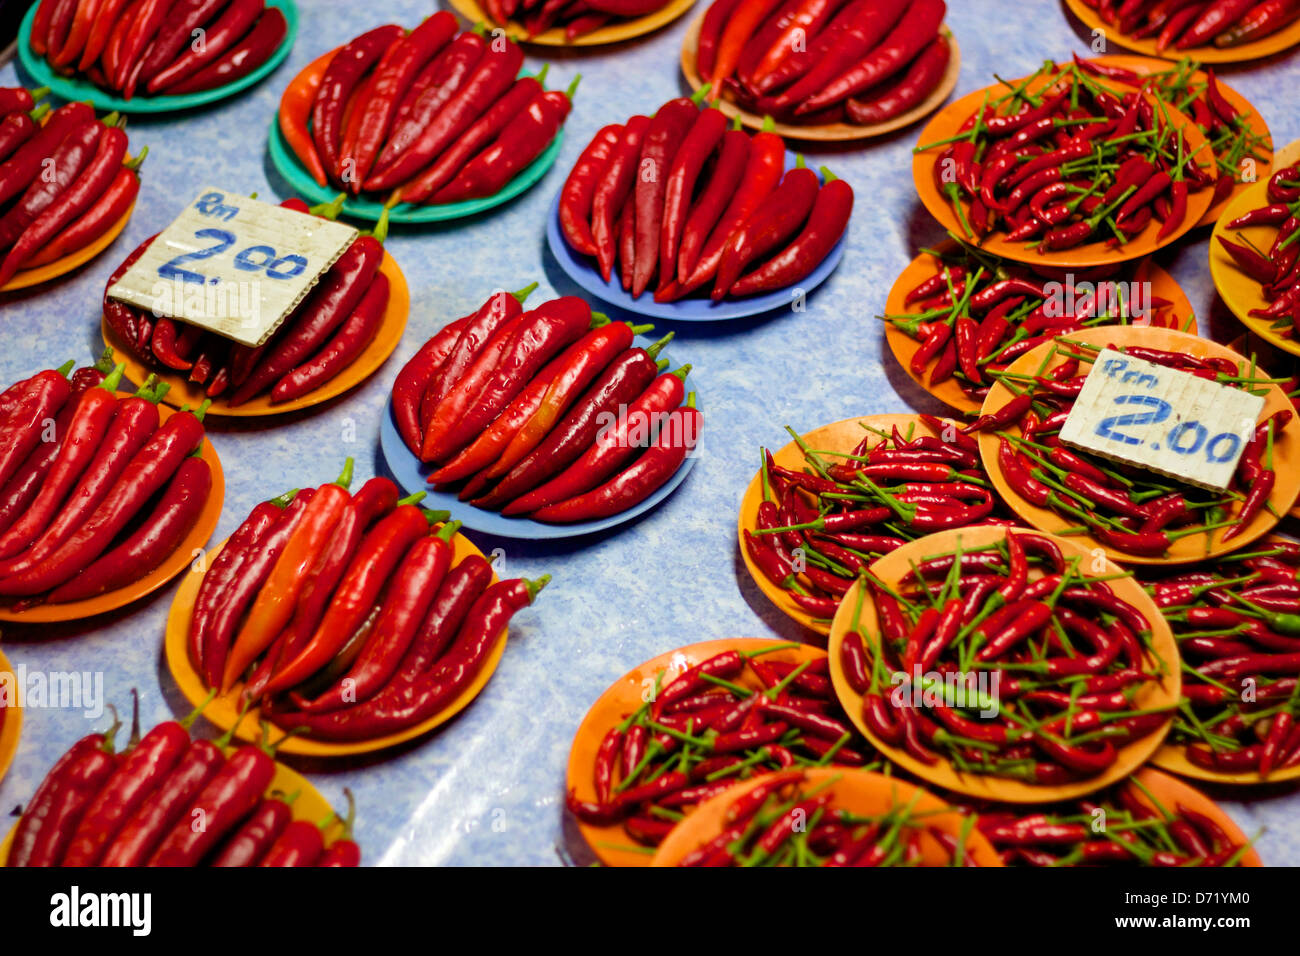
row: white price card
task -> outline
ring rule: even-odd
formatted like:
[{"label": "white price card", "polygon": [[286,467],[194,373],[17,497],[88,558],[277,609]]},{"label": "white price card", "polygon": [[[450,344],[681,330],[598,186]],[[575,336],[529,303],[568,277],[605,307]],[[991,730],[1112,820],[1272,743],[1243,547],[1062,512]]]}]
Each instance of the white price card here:
[{"label": "white price card", "polygon": [[209,185],[158,236],[137,262],[107,290],[108,296],[159,315],[181,320],[250,346],[262,345],[359,234],[353,227],[250,198]]},{"label": "white price card", "polygon": [[1105,348],[1097,356],[1059,436],[1062,443],[1211,490],[1226,489],[1265,404],[1265,397]]}]

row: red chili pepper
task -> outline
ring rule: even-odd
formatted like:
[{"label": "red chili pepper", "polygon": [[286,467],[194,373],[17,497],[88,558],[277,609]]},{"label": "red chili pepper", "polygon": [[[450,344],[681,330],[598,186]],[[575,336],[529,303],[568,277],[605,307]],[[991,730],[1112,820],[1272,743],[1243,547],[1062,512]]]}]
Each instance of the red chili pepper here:
[{"label": "red chili pepper", "polygon": [[1179,36],[1175,44],[1175,49],[1182,50],[1206,44],[1241,20],[1258,3],[1253,0],[1215,0],[1196,11],[1200,14],[1187,30]]},{"label": "red chili pepper", "polygon": [[849,97],[844,105],[849,121],[863,125],[872,125],[885,122],[918,107],[937,87],[949,64],[950,50],[946,37],[941,34],[934,39],[911,63],[905,72],[878,92],[872,92],[870,98]]},{"label": "red chili pepper", "polygon": [[944,0],[916,0],[880,43],[860,52],[856,51],[843,70],[813,94],[803,99],[794,109],[795,116],[814,113],[887,80],[900,71],[929,45],[937,35],[946,10]]},{"label": "red chili pepper", "polygon": [[188,78],[170,87],[168,95],[182,95],[222,87],[250,74],[269,59],[282,44],[288,32],[287,22],[278,8],[268,7],[263,11],[247,34],[217,59]]},{"label": "red chili pepper", "polygon": [[562,471],[591,446],[603,424],[645,390],[660,371],[649,351],[638,348],[628,350],[605,369],[537,448],[516,465],[488,493],[472,500],[477,507],[500,508]]},{"label": "red chili pepper", "polygon": [[321,387],[339,374],[359,357],[374,338],[383,322],[389,299],[389,281],[383,273],[376,273],[358,304],[323,348],[307,361],[291,370],[275,384],[271,392],[272,403],[290,401]]},{"label": "red chili pepper", "polygon": [[447,573],[414,640],[400,664],[392,683],[398,685],[408,685],[427,672],[452,642],[470,609],[491,582],[492,571],[487,562],[477,556],[471,556],[462,561]]},{"label": "red chili pepper", "polygon": [[493,369],[484,376],[481,386],[474,389],[466,388],[469,376],[439,403],[425,432],[422,454],[424,460],[441,460],[470,443],[510,402],[526,385],[540,368],[579,338],[591,322],[591,309],[584,300],[569,296],[553,300],[523,315],[511,340],[506,343]]},{"label": "red chili pepper", "polygon": [[[275,761],[265,752],[256,746],[247,745],[238,748],[203,788],[184,816],[167,834],[149,859],[148,866],[194,866],[254,809],[275,773]],[[202,819],[203,825],[197,827],[186,817]]]},{"label": "red chili pepper", "polygon": [[298,307],[285,331],[259,360],[248,377],[227,400],[231,406],[241,405],[278,381],[324,344],[328,336],[352,314],[373,282],[383,256],[382,238],[386,230],[386,218],[382,218],[376,230],[377,236],[362,236],[354,240]]},{"label": "red chili pepper", "polygon": [[[112,731],[108,734],[92,734],[77,741],[52,767],[26,806],[16,828],[7,863],[11,867],[45,865],[56,866],[73,836],[79,817],[77,803],[83,811],[94,793],[81,800],[80,795],[90,782],[106,780],[111,771]],[[105,767],[103,757],[109,757],[110,765]]]},{"label": "red chili pepper", "polygon": [[702,424],[702,414],[689,405],[670,413],[656,439],[634,464],[602,485],[581,495],[537,510],[531,514],[537,520],[551,522],[569,522],[589,520],[620,513],[638,504],[657,490],[677,472],[686,456],[695,447]]},{"label": "red chili pepper", "polygon": [[411,685],[394,685],[367,701],[343,710],[321,715],[278,713],[273,718],[278,725],[286,727],[304,726],[312,736],[330,740],[367,739],[417,724],[436,713],[450,703],[480,671],[490,651],[516,611],[532,602],[550,577],[544,576],[536,581],[514,580],[501,582],[491,587],[476,600],[445,659]]},{"label": "red chili pepper", "polygon": [[610,124],[598,131],[578,159],[566,180],[562,190],[558,213],[562,231],[569,245],[581,254],[595,257],[597,250],[590,223],[590,217],[597,185],[610,163],[625,128],[618,124]]},{"label": "red chili pepper", "polygon": [[[655,273],[661,249],[661,230],[663,225],[667,185],[676,155],[699,114],[698,104],[695,98],[678,97],[663,104],[650,120],[642,138],[632,199],[634,205],[635,259],[631,292],[634,298],[639,297],[646,289]],[[748,4],[769,2],[769,0],[744,0]],[[702,97],[703,92],[697,92],[696,97]]]},{"label": "red chili pepper", "polygon": [[324,842],[320,827],[310,821],[296,820],[289,823],[268,851],[266,855],[257,865],[261,867],[314,867],[324,851]]},{"label": "red chili pepper", "polygon": [[173,555],[197,521],[207,502],[211,486],[211,470],[203,458],[189,457],[181,464],[153,509],[124,540],[48,595],[46,601],[53,604],[82,600],[119,589],[144,577]]},{"label": "red chili pepper", "polygon": [[506,123],[495,141],[466,164],[451,182],[440,189],[427,201],[432,204],[454,202],[493,195],[499,192],[537,158],[555,138],[570,110],[578,81],[576,77],[567,92],[551,91],[540,93]]},{"label": "red chili pepper", "polygon": [[1265,0],[1250,9],[1231,29],[1220,33],[1214,37],[1214,44],[1219,47],[1233,47],[1271,35],[1277,32],[1300,16],[1300,6],[1293,0]]},{"label": "red chili pepper", "polygon": [[25,190],[0,218],[0,247],[8,247],[75,182],[95,154],[97,144],[104,126],[92,120],[78,121],[59,141],[49,146],[49,152],[39,156],[31,154],[28,150],[35,144],[43,144],[44,138],[41,133],[31,140],[0,168],[0,197],[9,194],[9,186]]},{"label": "red chili pepper", "polygon": [[[727,241],[718,265],[716,282],[710,297],[719,302],[736,284],[746,266],[775,249],[801,229],[818,203],[820,188],[816,175],[802,166],[787,172],[779,185],[755,212]],[[805,230],[786,251],[802,249],[801,240],[810,247],[825,240],[824,227],[815,233]],[[782,253],[784,271],[791,271],[796,263],[803,265],[802,260]],[[833,210],[822,210],[822,217],[832,216]]]},{"label": "red chili pepper", "polygon": [[513,86],[503,95],[424,171],[399,189],[400,200],[414,203],[432,201],[430,197],[439,192],[461,173],[472,159],[476,161],[482,151],[495,145],[533,100],[543,93],[542,79],[545,72],[545,67],[537,77],[524,77],[516,80]]},{"label": "red chili pepper", "polygon": [[215,867],[250,867],[258,864],[292,820],[292,809],[288,803],[275,797],[268,797],[261,801],[242,825],[222,844],[221,849],[211,865]]},{"label": "red chili pepper", "polygon": [[166,91],[197,73],[216,60],[247,33],[264,9],[262,0],[231,0],[218,17],[205,31],[204,43],[200,49],[191,48],[147,82],[146,89],[150,95]]},{"label": "red chili pepper", "polygon": [[625,126],[619,142],[615,146],[593,194],[591,224],[601,276],[608,282],[616,258],[617,230],[619,217],[633,188],[638,172],[638,160],[644,135],[650,122],[649,118],[638,115],[632,117]]},{"label": "red chili pepper", "polygon": [[[738,296],[787,287],[809,275],[823,260],[844,233],[853,205],[853,189],[823,169],[827,182],[818,192],[803,229],[790,244],[770,258],[757,269],[737,279],[723,294]],[[741,245],[737,251],[737,264],[742,266],[763,253],[748,255],[754,250]],[[726,268],[728,276],[733,266],[733,261],[725,258],[719,273],[719,286]],[[762,246],[762,238],[756,238],[755,247]],[[718,286],[714,286],[714,299],[718,299]]]},{"label": "red chili pepper", "polygon": [[452,557],[451,539],[459,528],[458,521],[443,526],[437,534],[423,537],[410,548],[397,569],[374,630],[348,673],[329,689],[312,701],[299,704],[301,710],[311,713],[323,712],[368,699],[386,686],[409,648],[446,573]]},{"label": "red chili pepper", "polygon": [[[405,127],[394,131],[372,172],[364,181],[365,190],[383,190],[398,186],[410,179],[461,135],[513,84],[523,62],[523,50],[515,43],[506,39],[504,44],[490,43],[463,84],[433,117],[425,117],[421,102],[412,107],[411,121],[420,120],[425,124],[420,128]],[[438,91],[431,87],[420,99],[438,98]]]}]

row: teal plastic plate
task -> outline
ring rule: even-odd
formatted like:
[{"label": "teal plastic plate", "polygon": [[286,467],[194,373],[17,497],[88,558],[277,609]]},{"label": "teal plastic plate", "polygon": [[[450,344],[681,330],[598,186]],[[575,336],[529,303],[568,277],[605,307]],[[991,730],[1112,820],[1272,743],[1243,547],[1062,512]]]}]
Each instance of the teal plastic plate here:
[{"label": "teal plastic plate", "polygon": [[190,94],[149,96],[137,95],[128,101],[111,94],[85,79],[69,77],[55,72],[46,61],[30,49],[30,33],[38,4],[33,4],[21,24],[17,42],[18,53],[24,71],[34,79],[33,87],[48,86],[54,95],[68,101],[88,101],[101,110],[136,114],[169,112],[191,109],[229,97],[259,82],[283,62],[292,48],[298,30],[298,13],[293,0],[267,0],[266,6],[280,8],[287,22],[287,33],[279,48],[274,51],[270,58],[248,75],[223,86]]},{"label": "teal plastic plate", "polygon": [[[487,197],[455,203],[428,206],[417,204],[400,203],[389,210],[389,221],[399,223],[423,223],[443,221],[470,216],[492,208],[513,199],[537,183],[555,162],[561,149],[564,132],[562,127],[552,142],[534,161],[497,193]],[[326,203],[335,199],[340,191],[330,186],[320,187],[285,142],[277,121],[271,123],[268,144],[269,153],[274,167],[292,186],[295,194],[314,203]],[[343,214],[377,223],[384,207],[382,202],[351,196],[343,203]]]}]

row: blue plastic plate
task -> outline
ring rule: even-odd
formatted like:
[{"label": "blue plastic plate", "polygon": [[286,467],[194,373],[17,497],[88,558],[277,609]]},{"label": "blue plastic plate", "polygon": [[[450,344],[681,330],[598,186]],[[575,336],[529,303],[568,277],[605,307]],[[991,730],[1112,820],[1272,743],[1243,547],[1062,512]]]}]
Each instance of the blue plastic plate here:
[{"label": "blue plastic plate", "polygon": [[[549,146],[529,165],[496,194],[482,198],[438,205],[425,205],[401,203],[389,210],[389,222],[422,223],[450,220],[473,215],[504,203],[524,192],[540,180],[554,163],[560,152],[564,134],[562,127]],[[331,186],[320,187],[285,142],[277,121],[272,121],[268,144],[269,153],[276,169],[289,183],[297,194],[315,203],[331,202],[340,192]],[[377,222],[384,207],[383,202],[350,196],[343,204],[343,212],[351,217]]]},{"label": "blue plastic plate", "polygon": [[[420,507],[450,511],[453,519],[460,520],[466,529],[505,537],[532,540],[570,538],[610,529],[631,520],[655,507],[679,486],[693,466],[700,449],[699,445],[670,479],[650,496],[633,508],[608,518],[573,524],[549,524],[525,518],[504,516],[496,512],[480,509],[460,500],[454,493],[434,492],[425,479],[431,469],[419,461],[402,440],[393,417],[391,396],[381,420],[380,445],[385,468],[389,475],[408,494],[424,490],[427,494]],[[687,391],[696,390],[694,377],[687,375]],[[643,347],[650,342],[638,340]],[[700,404],[697,390],[696,405]],[[677,366],[670,362],[669,369]],[[661,353],[660,359],[669,357]]]},{"label": "blue plastic plate", "polygon": [[[707,287],[684,299],[667,303],[655,302],[649,290],[636,299],[623,289],[616,269],[608,282],[603,279],[595,260],[574,251],[563,237],[558,216],[560,196],[558,191],[547,217],[546,235],[550,251],[563,271],[581,288],[604,301],[628,312],[653,318],[690,322],[722,321],[752,316],[790,307],[799,292],[806,294],[826,280],[842,258],[847,231],[810,275],[794,286],[762,295],[712,302],[707,295]],[[786,169],[793,168],[796,162],[795,154],[786,152]]]},{"label": "blue plastic plate", "polygon": [[30,49],[30,33],[38,4],[33,4],[21,24],[17,43],[18,53],[24,70],[36,81],[33,86],[48,86],[55,95],[67,101],[89,101],[102,110],[130,113],[159,113],[190,109],[229,97],[259,82],[283,62],[292,48],[298,30],[298,14],[293,0],[267,0],[266,6],[279,8],[286,19],[287,31],[285,38],[269,59],[247,75],[226,85],[190,94],[149,96],[137,95],[128,101],[114,95],[85,79],[65,76],[55,72],[46,61]]}]

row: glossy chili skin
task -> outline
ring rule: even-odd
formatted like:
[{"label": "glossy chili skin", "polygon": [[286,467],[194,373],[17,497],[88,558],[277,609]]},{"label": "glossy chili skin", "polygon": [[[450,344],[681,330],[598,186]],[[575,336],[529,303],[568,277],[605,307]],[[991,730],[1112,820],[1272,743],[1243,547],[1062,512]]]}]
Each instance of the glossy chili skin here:
[{"label": "glossy chili skin", "polygon": [[[53,855],[49,848],[52,842],[58,839],[52,827],[57,811],[58,793],[72,778],[73,773],[87,757],[107,746],[107,740],[103,734],[92,734],[80,739],[55,763],[24,808],[24,812],[18,824],[6,865],[17,867],[35,865],[36,860]],[[71,830],[66,836],[70,841],[72,834]],[[56,859],[46,865],[57,863]]]},{"label": "glossy chili skin", "polygon": [[[32,157],[25,190],[16,202],[0,218],[0,246],[9,246],[75,182],[95,154],[103,126],[94,120],[77,122],[46,156]],[[16,169],[20,164],[20,157],[14,157],[4,165],[15,164],[15,181],[23,174]],[[4,171],[0,168],[0,196],[6,192]],[[26,145],[38,142],[42,138],[39,134]],[[47,168],[50,175],[42,175]],[[25,153],[26,147],[19,153]]]},{"label": "glossy chili skin", "polygon": [[389,279],[380,271],[374,277],[361,299],[351,313],[337,329],[331,339],[312,357],[294,368],[276,383],[271,392],[271,402],[291,401],[325,385],[353,363],[366,349],[381,327],[389,301]]},{"label": "glossy chili skin", "polygon": [[421,402],[428,386],[455,346],[460,331],[468,320],[468,316],[449,324],[429,339],[401,370],[394,382],[392,393],[394,416],[400,435],[413,454],[419,455],[422,438],[420,415]]},{"label": "glossy chili skin", "polygon": [[168,776],[184,754],[190,743],[189,732],[182,724],[168,720],[150,730],[137,745],[124,755],[115,771],[89,805],[74,834],[61,864],[65,866],[96,866],[114,838]]},{"label": "glossy chili skin", "polygon": [[690,407],[673,411],[654,442],[632,466],[597,488],[576,497],[536,510],[532,515],[536,520],[565,523],[598,519],[626,511],[654,493],[676,473],[688,453],[695,447],[702,424],[702,414]]},{"label": "glossy chili skin", "polygon": [[631,433],[634,428],[639,428],[678,407],[685,397],[684,378],[689,370],[689,365],[680,371],[660,376],[628,406],[627,415],[620,418],[615,428],[597,436],[593,444],[575,461],[562,472],[504,507],[501,512],[508,515],[525,514],[589,491],[611,476],[638,452],[648,435],[641,435],[638,442],[632,439]]},{"label": "glossy chili skin", "polygon": [[284,829],[263,858],[257,865],[264,867],[308,867],[316,865],[324,849],[323,839],[319,826],[308,821],[291,821]]},{"label": "glossy chili skin", "polygon": [[559,219],[562,232],[570,246],[582,255],[595,256],[597,251],[590,223],[590,217],[597,184],[608,165],[624,130],[621,124],[611,124],[599,129],[577,160],[565,181],[559,205]]},{"label": "glossy chili skin", "polygon": [[169,95],[181,95],[213,89],[229,84],[250,74],[268,60],[284,41],[288,31],[288,23],[278,8],[269,7],[264,10],[248,33],[217,59],[188,78],[171,87]]},{"label": "glossy chili skin", "polygon": [[337,181],[341,181],[341,171],[344,158],[340,154],[343,132],[342,127],[344,110],[352,93],[368,69],[375,64],[387,49],[403,35],[402,28],[394,24],[386,24],[356,37],[335,54],[326,70],[312,110],[312,133],[316,148],[326,172]]},{"label": "glossy chili skin", "polygon": [[642,349],[632,349],[614,361],[576,403],[536,450],[521,461],[487,494],[473,501],[479,507],[498,508],[556,474],[582,454],[591,444],[599,427],[600,415],[632,401],[652,382],[658,371],[655,362]]},{"label": "glossy chili skin", "polygon": [[[272,758],[258,747],[247,745],[237,749],[206,784],[190,806],[187,812],[165,836],[148,861],[148,866],[194,866],[256,806],[274,776],[275,764]],[[197,828],[191,824],[191,818],[203,818],[204,826]]]},{"label": "glossy chili skin", "polygon": [[204,436],[201,420],[190,412],[177,412],[153,434],[130,462],[86,523],[74,532],[43,561],[34,567],[0,580],[0,592],[17,595],[35,594],[56,587],[68,580],[104,552],[114,537],[140,509],[152,494],[168,481],[184,459],[198,447]]},{"label": "glossy chili skin", "polygon": [[18,395],[11,413],[0,426],[0,486],[9,480],[40,441],[45,420],[54,417],[70,398],[72,386],[60,371],[44,370],[27,381]]},{"label": "glossy chili skin", "polygon": [[853,205],[854,192],[844,180],[834,179],[820,189],[804,228],[787,247],[774,255],[759,268],[739,278],[730,288],[727,294],[741,296],[792,286],[807,276],[821,263],[844,234]]},{"label": "glossy chili skin", "polygon": [[253,369],[247,380],[227,400],[233,407],[242,404],[277,382],[321,346],[332,332],[353,312],[375,279],[384,255],[382,244],[372,236],[361,236],[354,241],[296,310],[292,321]]},{"label": "glossy chili skin", "polygon": [[293,712],[273,714],[272,719],[280,726],[306,726],[311,736],[334,740],[364,739],[390,733],[418,723],[436,713],[453,700],[481,670],[489,653],[516,611],[529,604],[545,581],[531,582],[517,579],[498,583],[487,589],[475,602],[446,657],[430,671],[413,683],[391,686],[370,700],[353,707],[323,715],[309,715]]},{"label": "glossy chili skin", "polygon": [[446,526],[440,534],[425,536],[412,546],[398,568],[389,593],[371,636],[346,676],[315,700],[301,705],[302,710],[312,712],[332,710],[368,699],[381,690],[390,680],[414,639],[450,565],[453,550],[449,540],[456,528],[455,524]]},{"label": "glossy chili skin", "polygon": [[447,572],[414,638],[398,666],[392,681],[393,685],[410,684],[429,671],[451,644],[470,609],[492,581],[492,570],[487,561],[477,555],[470,555],[458,563]]},{"label": "glossy chili skin", "polygon": [[414,505],[404,505],[389,513],[367,532],[348,571],[335,591],[328,609],[309,642],[299,655],[286,663],[267,685],[265,692],[270,695],[294,686],[324,666],[354,633],[374,606],[381,589],[412,544],[428,532],[427,517]]},{"label": "glossy chili skin", "polygon": [[869,98],[851,97],[846,102],[846,114],[851,121],[864,125],[872,125],[884,122],[919,106],[940,82],[950,58],[950,50],[946,38],[939,36],[916,58],[903,74],[884,91],[872,94]]},{"label": "glossy chili skin", "polygon": [[555,138],[572,108],[571,94],[559,91],[546,91],[537,95],[508,121],[495,141],[467,163],[451,182],[440,189],[428,200],[432,203],[449,203],[495,195],[539,157]]},{"label": "glossy chili skin", "polygon": [[215,61],[240,40],[261,14],[263,9],[262,0],[231,0],[218,17],[206,30],[204,46],[198,50],[191,47],[177,59],[154,76],[146,85],[147,93],[154,94],[169,90],[176,85],[191,77]]},{"label": "glossy chili skin", "polygon": [[728,239],[718,266],[717,276],[711,296],[714,301],[720,301],[734,284],[747,264],[775,248],[800,229],[815,204],[820,188],[816,174],[807,169],[796,168],[787,172],[780,185],[757,213]]},{"label": "glossy chili skin", "polygon": [[697,113],[685,135],[668,171],[665,192],[659,253],[659,284],[665,285],[672,280],[676,272],[678,256],[697,181],[705,162],[709,158],[727,130],[728,119],[721,111],[707,107]]},{"label": "glossy chili skin", "polygon": [[714,169],[698,199],[692,204],[682,230],[681,240],[676,261],[669,270],[675,269],[678,283],[686,283],[699,260],[708,237],[744,180],[744,175],[751,149],[749,135],[742,130],[732,129],[724,133],[721,140]]},{"label": "glossy chili skin", "polygon": [[663,104],[650,120],[641,143],[633,195],[635,205],[634,228],[636,240],[636,258],[631,292],[634,298],[641,296],[655,273],[658,260],[668,176],[679,148],[699,112],[695,102],[688,98],[680,97]]},{"label": "glossy chili skin", "polygon": [[591,225],[600,272],[605,281],[609,280],[617,254],[620,217],[637,180],[638,160],[650,118],[637,114],[629,119],[595,188],[592,201]]},{"label": "glossy chili skin", "polygon": [[541,83],[533,77],[524,77],[515,81],[514,85],[498,99],[447,149],[425,170],[400,188],[402,201],[413,202],[438,201],[431,198],[457,178],[468,163],[501,137],[517,117],[543,90]]},{"label": "glossy chili skin", "polygon": [[46,600],[51,604],[82,600],[121,588],[144,577],[172,556],[196,523],[207,502],[212,482],[211,469],[201,457],[190,457],[183,462],[152,511],[129,536],[67,582],[52,591]]},{"label": "glossy chili skin", "polygon": [[258,865],[292,819],[292,809],[288,803],[275,797],[269,797],[262,800],[239,829],[226,840],[211,865],[215,867],[249,867]]}]

